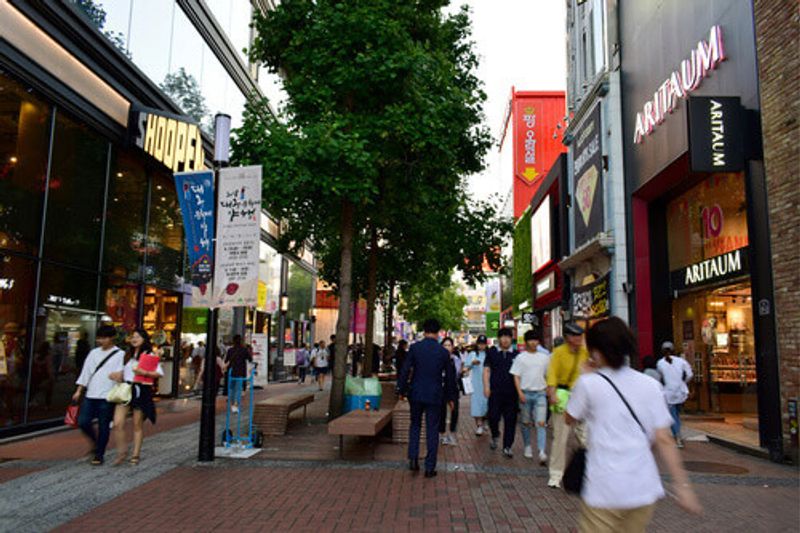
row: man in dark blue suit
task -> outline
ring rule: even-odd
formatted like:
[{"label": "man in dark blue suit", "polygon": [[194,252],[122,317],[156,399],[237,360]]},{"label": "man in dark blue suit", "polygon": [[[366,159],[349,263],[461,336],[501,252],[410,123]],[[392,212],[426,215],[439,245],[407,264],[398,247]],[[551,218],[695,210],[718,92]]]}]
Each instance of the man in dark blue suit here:
[{"label": "man in dark blue suit", "polygon": [[413,471],[418,471],[419,444],[423,411],[426,419],[427,453],[425,460],[425,477],[435,477],[438,448],[438,428],[442,402],[447,401],[452,404],[457,394],[452,385],[455,381],[453,365],[449,364],[449,352],[439,344],[437,339],[440,328],[439,322],[434,319],[429,319],[424,322],[424,339],[411,346],[398,381],[398,392],[401,398],[408,396],[410,401],[410,425],[408,450],[409,468]]}]

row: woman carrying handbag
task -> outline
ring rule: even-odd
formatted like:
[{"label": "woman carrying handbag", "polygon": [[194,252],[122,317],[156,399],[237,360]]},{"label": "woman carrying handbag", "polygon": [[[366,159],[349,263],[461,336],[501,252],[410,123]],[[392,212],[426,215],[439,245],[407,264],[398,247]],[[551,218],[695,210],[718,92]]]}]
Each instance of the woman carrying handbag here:
[{"label": "woman carrying handbag", "polygon": [[659,383],[625,365],[626,356],[636,356],[636,340],[627,325],[616,316],[595,324],[588,332],[586,339],[590,357],[573,389],[566,410],[566,423],[586,422],[588,436],[585,469],[579,490],[582,501],[579,532],[644,532],[652,516],[656,504],[665,494],[652,448],[656,448],[671,477],[673,494],[679,505],[688,512],[699,514],[702,508],[690,484],[670,432],[671,420]]},{"label": "woman carrying handbag", "polygon": [[[125,423],[129,410],[133,410],[133,433],[134,439],[132,456],[129,464],[138,465],[144,437],[143,432],[144,419],[150,419],[154,425],[156,421],[156,412],[153,400],[153,386],[156,378],[163,376],[163,370],[160,364],[158,355],[154,353],[149,334],[143,328],[136,328],[129,338],[129,348],[125,355],[123,371],[110,374],[110,378],[118,382],[117,388],[126,383],[130,388],[130,401],[126,403],[117,403],[114,412],[114,431],[117,450],[117,456],[113,466],[121,465],[127,458],[127,441],[125,429]],[[120,394],[116,399],[124,400],[124,395]]]}]

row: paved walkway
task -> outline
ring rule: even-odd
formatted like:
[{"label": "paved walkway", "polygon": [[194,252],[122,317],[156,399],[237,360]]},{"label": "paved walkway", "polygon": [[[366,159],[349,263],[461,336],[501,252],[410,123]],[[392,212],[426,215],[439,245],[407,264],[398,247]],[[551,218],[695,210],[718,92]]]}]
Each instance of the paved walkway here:
[{"label": "paved walkway", "polygon": [[[474,437],[472,419],[461,418],[458,446],[442,448],[439,476],[431,481],[405,471],[405,448],[382,438],[372,459],[372,447],[367,440],[346,439],[345,461],[338,460],[338,439],[325,434],[326,393],[310,406],[308,423],[302,423],[300,411],[292,418],[288,436],[267,438],[263,452],[247,460],[221,459],[210,465],[196,464],[199,400],[171,406],[173,413],[160,413],[159,423],[145,442],[142,465],[92,468],[80,457],[87,449],[77,432],[66,432],[0,447],[0,459],[19,458],[0,462],[0,531],[103,531],[134,530],[163,531],[571,531],[575,529],[578,499],[546,487],[546,469],[523,457],[519,435],[512,460],[488,449],[488,437]],[[651,531],[797,531],[800,526],[798,469],[771,463],[704,442],[692,442],[682,451],[707,512],[702,518],[688,517],[667,499],[658,505]],[[295,384],[272,385],[266,396],[299,389]],[[464,398],[461,413],[468,413],[468,402]]]}]

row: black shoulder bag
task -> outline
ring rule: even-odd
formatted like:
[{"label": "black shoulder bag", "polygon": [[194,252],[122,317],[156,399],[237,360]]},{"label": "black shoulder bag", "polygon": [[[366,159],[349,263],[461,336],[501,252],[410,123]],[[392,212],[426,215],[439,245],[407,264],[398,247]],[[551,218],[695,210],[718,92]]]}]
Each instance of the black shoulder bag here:
[{"label": "black shoulder bag", "polygon": [[[563,485],[566,492],[572,494],[580,494],[582,489],[585,476],[587,449],[581,445],[573,454],[565,470],[563,477]],[[647,433],[644,427],[626,399],[612,381],[608,377],[598,371],[597,374],[607,381],[615,391],[623,402],[633,418],[637,423],[647,438]]]}]

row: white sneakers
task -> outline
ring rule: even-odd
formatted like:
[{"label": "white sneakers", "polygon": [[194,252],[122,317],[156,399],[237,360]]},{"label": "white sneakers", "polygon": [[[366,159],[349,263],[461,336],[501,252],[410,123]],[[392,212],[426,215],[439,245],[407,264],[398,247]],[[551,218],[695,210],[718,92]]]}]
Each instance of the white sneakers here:
[{"label": "white sneakers", "polygon": [[680,437],[676,437],[676,445],[678,449],[683,449],[684,447],[684,442],[682,438]]},{"label": "white sneakers", "polygon": [[477,436],[481,436],[484,434],[484,430],[483,426],[478,426],[475,432],[475,433]]},{"label": "white sneakers", "polygon": [[457,445],[457,442],[455,436],[451,435],[445,435],[441,440],[441,444],[446,445]]},{"label": "white sneakers", "polygon": [[540,450],[539,455],[539,461],[542,466],[546,465],[547,463],[548,458],[545,452]]},{"label": "white sneakers", "polygon": [[533,455],[532,446],[529,445],[524,447],[524,457],[527,458],[533,458]]},{"label": "white sneakers", "polygon": [[238,413],[239,411],[239,407],[236,405],[232,405],[231,408],[232,413]]}]

